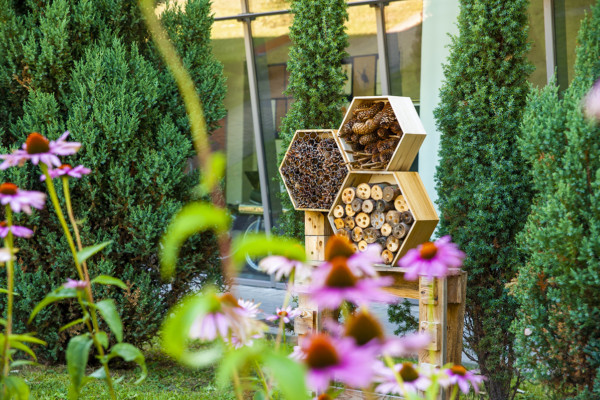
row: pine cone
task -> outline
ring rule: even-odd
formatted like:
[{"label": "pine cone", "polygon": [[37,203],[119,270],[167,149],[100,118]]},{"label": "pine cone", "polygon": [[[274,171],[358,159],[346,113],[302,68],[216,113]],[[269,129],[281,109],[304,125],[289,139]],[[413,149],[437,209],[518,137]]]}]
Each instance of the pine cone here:
[{"label": "pine cone", "polygon": [[395,149],[396,145],[397,145],[398,141],[397,139],[386,139],[388,140],[379,141],[377,145],[378,151],[381,152],[391,149]]},{"label": "pine cone", "polygon": [[377,135],[382,139],[388,139],[390,132],[388,129],[384,128],[379,128],[377,131]]},{"label": "pine cone", "polygon": [[361,121],[365,121],[372,118],[380,112],[384,107],[384,103],[382,102],[377,102],[367,109],[362,109],[357,113],[355,114],[357,118]]},{"label": "pine cone", "polygon": [[353,128],[353,132],[360,135],[364,135],[372,133],[378,128],[378,126],[374,121],[373,119],[370,119],[365,122],[358,122],[354,124]]},{"label": "pine cone", "polygon": [[354,118],[344,124],[340,132],[340,136],[347,136],[352,134],[352,128],[355,123],[359,121],[358,120]]},{"label": "pine cone", "polygon": [[379,159],[378,161],[386,163],[390,161],[394,152],[394,149],[392,148],[380,152],[379,155],[378,153]]},{"label": "pine cone", "polygon": [[393,133],[397,135],[402,135],[403,133],[399,124],[396,120],[395,122],[391,123],[390,128]]},{"label": "pine cone", "polygon": [[371,133],[367,134],[360,136],[359,143],[362,145],[366,145],[375,142],[377,139],[377,135],[374,133]]}]

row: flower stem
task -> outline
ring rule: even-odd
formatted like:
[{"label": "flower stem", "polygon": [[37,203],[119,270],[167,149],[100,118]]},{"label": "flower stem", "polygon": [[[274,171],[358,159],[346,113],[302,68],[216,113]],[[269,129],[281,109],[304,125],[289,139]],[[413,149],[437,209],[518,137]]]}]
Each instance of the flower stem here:
[{"label": "flower stem", "polygon": [[399,372],[396,370],[394,362],[392,358],[388,355],[384,354],[384,360],[386,364],[391,370],[393,373],[396,380],[400,386],[401,389],[404,396],[407,396],[408,394],[405,388],[403,380]]},{"label": "flower stem", "polygon": [[[2,360],[3,364],[2,369],[2,375],[5,379],[9,373],[9,361],[10,341],[10,337],[12,333],[12,322],[14,290],[13,246],[12,221],[12,210],[9,205],[5,205],[8,233],[5,240],[5,244],[9,251],[10,256],[6,266],[7,276],[7,310],[4,343],[2,354]],[[6,386],[4,386],[4,390],[6,390]]]},{"label": "flower stem", "polygon": [[255,360],[256,367],[257,371],[258,374],[262,384],[265,391],[265,395],[267,398],[267,400],[271,400],[271,397],[269,393],[269,389],[264,375],[262,371],[259,363]]},{"label": "flower stem", "polygon": [[[74,241],[63,213],[60,204],[52,179],[49,174],[47,165],[40,162],[41,169],[46,178],[45,182],[53,205],[57,216],[60,222],[72,253],[75,264],[80,280],[86,281],[86,294],[89,302],[93,304],[93,298],[91,290],[91,284],[88,275],[84,274],[78,259],[77,252]],[[96,333],[100,332],[96,312],[97,311],[93,310],[90,312],[93,330],[90,332],[96,348],[101,359],[105,356],[104,349],[96,337]],[[112,399],[116,400],[116,395],[114,391],[113,385],[109,369],[106,363],[102,363],[106,374],[106,383],[109,389],[110,395]]]},{"label": "flower stem", "polygon": [[237,399],[238,400],[244,400],[243,395],[240,378],[239,377],[237,369],[233,369],[233,379],[235,391]]},{"label": "flower stem", "polygon": [[[290,274],[282,307],[282,310],[286,308],[289,302],[291,295],[291,288],[293,287],[295,274],[295,269]],[[275,349],[278,350],[282,339],[285,335],[285,324],[283,316],[279,321],[279,326],[278,333],[276,338]]]},{"label": "flower stem", "polygon": [[450,399],[451,400],[455,400],[457,398],[458,392],[458,384],[457,384],[453,387],[452,392]]}]

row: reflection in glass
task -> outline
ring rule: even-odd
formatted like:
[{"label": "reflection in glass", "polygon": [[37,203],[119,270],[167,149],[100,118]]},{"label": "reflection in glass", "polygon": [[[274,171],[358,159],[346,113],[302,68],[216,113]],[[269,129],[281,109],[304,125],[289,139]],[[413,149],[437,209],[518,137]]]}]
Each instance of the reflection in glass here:
[{"label": "reflection in glass", "polygon": [[531,44],[531,48],[528,57],[529,61],[534,65],[535,69],[528,80],[539,87],[545,86],[547,84],[546,61],[545,35],[544,18],[544,7],[542,1],[531,1],[529,8],[529,22],[530,26],[529,31],[529,41]]},{"label": "reflection in glass", "polygon": [[421,43],[423,16],[423,0],[408,0],[399,2],[392,2],[385,9],[385,21],[387,37],[388,55],[388,66],[390,77],[391,95],[411,97],[414,102],[418,102],[420,98],[421,58]]},{"label": "reflection in glass", "polygon": [[[249,4],[249,10],[252,12],[265,12],[270,11],[285,10],[290,8],[289,0],[248,0]],[[236,0],[229,0],[234,1]]]},{"label": "reflection in glass", "polygon": [[348,72],[349,84],[346,84],[349,89],[348,102],[352,97],[359,96],[372,96],[381,94],[380,81],[378,63],[377,31],[375,10],[369,6],[348,7],[349,19],[346,25],[349,38],[349,46],[347,50],[349,57],[344,60]]},{"label": "reflection in glass", "polygon": [[[227,115],[221,122],[221,128],[212,134],[211,140],[213,149],[223,151],[227,157],[227,164],[225,180],[226,190],[226,200],[234,218],[233,231],[233,236],[264,230],[262,204],[252,117],[243,34],[243,28],[242,23],[235,21],[215,21],[212,38],[214,55],[224,64],[224,72],[227,79],[227,94],[225,100]],[[240,276],[269,280],[268,276],[258,272],[252,267],[257,265],[250,259]]]},{"label": "reflection in glass", "polygon": [[555,21],[556,61],[558,73],[558,82],[561,89],[565,89],[573,78],[575,58],[576,39],[580,27],[580,23],[587,11],[589,15],[591,7],[595,2],[594,0],[554,0]]},{"label": "reflection in glass", "polygon": [[[241,14],[241,2],[238,0],[213,0],[211,5],[211,9],[214,14],[214,18],[224,17]],[[177,0],[180,2],[187,1],[185,0]]]}]

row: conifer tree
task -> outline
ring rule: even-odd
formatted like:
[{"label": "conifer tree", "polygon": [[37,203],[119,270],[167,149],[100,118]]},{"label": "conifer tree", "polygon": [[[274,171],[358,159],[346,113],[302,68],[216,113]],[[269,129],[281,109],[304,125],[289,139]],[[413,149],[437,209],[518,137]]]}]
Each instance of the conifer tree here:
[{"label": "conifer tree", "polygon": [[580,399],[600,399],[600,266],[600,125],[586,119],[582,110],[582,100],[596,79],[600,78],[600,4],[596,3],[592,14],[583,20],[578,38],[574,80],[564,94],[560,94],[555,82],[543,89],[531,93],[522,125],[520,147],[527,161],[531,164],[535,193],[531,214],[520,237],[523,247],[530,255],[529,261],[521,266],[514,292],[521,306],[518,319],[514,324],[520,365],[524,371],[551,388],[555,397],[563,399],[576,393]]},{"label": "conifer tree", "polygon": [[459,35],[452,39],[450,56],[444,68],[446,80],[440,92],[440,104],[435,113],[441,134],[440,163],[437,169],[436,180],[441,215],[439,229],[439,235],[449,235],[467,255],[464,266],[468,274],[465,333],[468,351],[478,363],[482,373],[488,377],[485,385],[491,399],[510,399],[517,385],[511,386],[511,380],[517,376],[515,369],[514,335],[508,330],[517,310],[515,299],[508,294],[505,286],[516,276],[517,268],[525,259],[514,238],[522,228],[529,212],[531,195],[530,183],[525,165],[516,145],[516,139],[528,91],[527,78],[532,68],[526,58],[528,49],[527,36],[528,31],[527,0],[461,0],[458,23]]},{"label": "conifer tree", "polygon": [[[111,240],[112,244],[101,254],[89,260],[90,274],[113,274],[131,287],[124,292],[106,287],[98,288],[94,296],[115,298],[125,327],[126,341],[137,345],[155,335],[166,312],[187,291],[208,281],[220,281],[216,240],[208,233],[186,243],[178,276],[170,283],[161,282],[158,259],[159,242],[171,217],[191,196],[198,177],[188,166],[193,153],[187,118],[174,81],[155,50],[135,1],[113,0],[93,1],[57,0],[50,2],[0,0],[0,94],[0,150],[4,153],[19,146],[30,132],[37,131],[54,140],[66,130],[71,132],[70,140],[83,143],[81,151],[64,162],[84,165],[93,171],[91,175],[70,182],[76,219],[80,220],[84,246]],[[62,354],[69,337],[77,333],[75,327],[58,334],[59,327],[79,317],[68,303],[48,308],[38,315],[32,325],[24,326],[30,311],[47,293],[75,276],[67,245],[53,212],[44,209],[29,217],[21,216],[17,223],[34,228],[35,236],[30,240],[20,239],[16,286],[21,293],[15,305],[18,331],[34,331],[50,345],[37,354],[50,362]],[[210,29],[213,21],[208,0],[189,0],[184,9],[168,6],[161,17],[195,82],[205,107],[208,126],[213,130],[225,113],[222,103],[225,91],[222,67],[210,52]],[[39,180],[39,169],[28,166],[3,171],[0,178],[30,189],[45,190]]]},{"label": "conifer tree", "polygon": [[[348,39],[345,30],[345,23],[348,18],[346,1],[342,0],[292,0],[291,7],[294,18],[289,34],[292,43],[287,68],[290,73],[289,84],[285,94],[293,96],[294,102],[282,122],[281,126],[282,148],[287,148],[296,130],[303,129],[337,129],[343,117],[341,110],[344,101],[343,88],[346,78],[342,68],[342,60],[347,55],[345,50],[348,45]],[[291,211],[282,215],[279,225],[280,233],[301,238],[303,234],[303,213]],[[282,198],[283,209],[294,210],[287,193],[283,193]]]}]

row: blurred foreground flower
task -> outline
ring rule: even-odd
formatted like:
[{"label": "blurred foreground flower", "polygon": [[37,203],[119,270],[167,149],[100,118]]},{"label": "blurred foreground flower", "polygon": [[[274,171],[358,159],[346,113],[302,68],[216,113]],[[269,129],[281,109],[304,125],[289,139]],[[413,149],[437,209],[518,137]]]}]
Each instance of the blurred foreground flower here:
[{"label": "blurred foreground flower", "polygon": [[236,338],[239,343],[246,344],[252,337],[262,333],[262,323],[254,319],[258,313],[257,306],[253,302],[247,301],[239,301],[229,292],[219,296],[214,296],[210,309],[208,313],[197,318],[190,328],[189,337],[193,339],[199,339],[207,341],[212,341],[218,338],[227,339],[231,336]]},{"label": "blurred foreground flower", "polygon": [[584,112],[587,118],[598,120],[600,120],[600,78],[594,84],[588,93],[585,97],[583,102]]},{"label": "blurred foreground flower", "polygon": [[331,380],[338,380],[351,387],[358,388],[363,388],[371,384],[372,374],[370,366],[375,362],[375,354],[370,348],[359,348],[355,346],[352,339],[346,338],[338,339],[322,334],[316,334],[303,341],[302,346],[296,349],[295,357],[303,360],[308,369],[307,382],[310,388],[318,392],[326,391]]},{"label": "blurred foreground flower", "polygon": [[416,249],[410,249],[407,253],[399,262],[399,266],[406,269],[404,278],[408,280],[416,280],[420,275],[430,279],[437,278],[442,278],[450,274],[449,268],[460,268],[465,257],[464,253],[458,249],[457,245],[451,242],[450,236],[445,236],[433,242],[428,242],[418,246]]},{"label": "blurred foreground flower", "polygon": [[0,204],[5,205],[10,204],[12,211],[17,212],[23,211],[28,214],[31,214],[31,207],[41,209],[44,207],[46,199],[46,194],[35,191],[27,191],[19,189],[15,184],[7,182],[0,185]]},{"label": "blurred foreground flower", "polygon": [[479,387],[485,379],[485,377],[466,370],[466,368],[461,365],[455,365],[450,368],[442,370],[447,377],[441,378],[439,381],[442,386],[448,387],[457,385],[464,394],[470,393],[470,385],[472,385],[475,393],[479,393]]},{"label": "blurred foreground flower", "polygon": [[377,274],[373,266],[382,263],[381,255],[381,246],[377,244],[370,244],[364,252],[357,252],[355,253],[350,241],[346,238],[342,236],[334,235],[327,241],[325,252],[325,260],[330,262],[339,257],[347,258],[347,264],[354,275],[360,276],[364,275],[369,276],[376,276]]},{"label": "blurred foreground flower", "polygon": [[20,237],[28,238],[32,236],[34,232],[30,229],[22,226],[13,225],[9,227],[5,221],[0,221],[0,237],[4,238],[8,235],[9,231],[12,232],[13,236]]},{"label": "blurred foreground flower", "polygon": [[279,281],[284,277],[289,277],[293,270],[295,276],[295,280],[301,281],[309,277],[311,272],[311,268],[299,261],[295,260],[291,260],[283,256],[269,256],[259,261],[259,269],[270,275],[275,274],[275,280]]},{"label": "blurred foreground flower", "polygon": [[42,135],[36,132],[31,133],[27,138],[21,150],[16,150],[9,154],[0,156],[4,161],[0,166],[2,170],[12,166],[23,165],[26,161],[30,160],[36,165],[41,162],[49,166],[53,165],[57,167],[62,164],[58,156],[65,156],[75,154],[82,145],[77,142],[67,142],[65,141],[69,134],[67,130],[57,141],[50,141]]},{"label": "blurred foreground flower", "polygon": [[[57,177],[64,176],[76,178],[80,178],[84,175],[90,174],[91,170],[81,165],[74,167],[68,164],[63,164],[57,168],[49,169],[48,172],[51,178],[53,179]],[[46,177],[43,173],[40,177],[40,181],[45,181]]]},{"label": "blurred foreground flower", "polygon": [[[407,393],[415,393],[419,391],[425,391],[431,383],[431,379],[418,371],[412,363],[408,362],[404,362],[401,364],[396,364],[393,370],[387,367],[382,363],[376,364],[375,371],[375,376],[374,380],[380,384],[376,386],[375,391],[382,394],[394,394],[403,395]],[[397,373],[402,379],[402,385],[396,378]]]},{"label": "blurred foreground flower", "polygon": [[265,320],[271,321],[275,321],[279,319],[283,319],[284,323],[288,323],[297,316],[301,314],[301,310],[297,308],[293,310],[291,306],[287,306],[286,308],[276,308],[276,314],[267,316]]},{"label": "blurred foreground flower", "polygon": [[68,278],[66,283],[62,285],[64,288],[68,288],[72,289],[81,290],[85,289],[87,285],[87,282],[85,281],[80,280],[76,280]]},{"label": "blurred foreground flower", "polygon": [[10,249],[6,248],[0,248],[0,262],[5,263],[3,262],[8,262],[12,258],[14,261],[14,254],[11,258],[11,254]]}]

